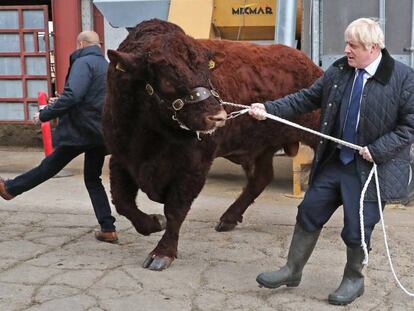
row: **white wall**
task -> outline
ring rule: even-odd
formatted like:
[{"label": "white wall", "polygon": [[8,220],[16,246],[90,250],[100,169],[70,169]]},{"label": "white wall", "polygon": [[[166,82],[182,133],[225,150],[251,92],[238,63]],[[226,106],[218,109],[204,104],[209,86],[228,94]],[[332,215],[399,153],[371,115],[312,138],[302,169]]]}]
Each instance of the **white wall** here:
[{"label": "white wall", "polygon": [[[110,25],[106,19],[104,19],[104,32],[105,52],[105,56],[108,49],[117,49],[120,43],[127,37],[128,31],[124,28],[115,28]],[[82,27],[82,31],[91,30],[93,29],[93,12],[92,8],[93,4],[93,0],[81,0],[81,9]]]},{"label": "white wall", "polygon": [[128,31],[124,28],[115,28],[110,25],[105,18],[104,23],[105,43],[105,49],[117,49],[120,43],[125,39],[128,34]]}]

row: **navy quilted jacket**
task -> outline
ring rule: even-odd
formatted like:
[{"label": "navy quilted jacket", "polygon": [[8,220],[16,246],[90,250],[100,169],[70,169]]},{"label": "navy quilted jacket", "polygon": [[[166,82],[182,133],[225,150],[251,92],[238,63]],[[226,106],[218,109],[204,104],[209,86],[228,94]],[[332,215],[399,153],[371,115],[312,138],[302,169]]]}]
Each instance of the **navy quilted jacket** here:
[{"label": "navy quilted jacket", "polygon": [[[412,174],[409,162],[410,145],[414,142],[414,70],[392,58],[386,49],[383,49],[381,62],[374,76],[367,80],[363,92],[360,111],[360,119],[357,133],[357,144],[361,146],[368,146],[371,154],[378,167],[382,199],[387,201],[401,199],[407,196],[407,187]],[[304,113],[321,108],[321,120],[320,129],[322,133],[334,136],[339,131],[335,127],[335,122],[346,87],[348,81],[355,71],[348,64],[345,56],[335,62],[311,87],[277,100],[265,102],[266,112],[289,119],[298,114]],[[313,178],[319,167],[327,149],[328,140],[322,139],[315,153],[309,182],[312,183]],[[357,152],[356,161],[357,169],[362,184],[364,184],[372,167],[372,163],[365,161]],[[374,181],[371,181],[365,200],[376,200],[376,193]]]},{"label": "navy quilted jacket", "polygon": [[106,90],[106,78],[108,63],[102,53],[98,46],[93,45],[77,50],[70,55],[70,65],[63,93],[55,103],[50,104],[40,111],[40,120],[43,122],[59,117],[59,122],[53,136],[53,141],[55,146],[81,146],[104,145],[101,124],[102,113]]}]

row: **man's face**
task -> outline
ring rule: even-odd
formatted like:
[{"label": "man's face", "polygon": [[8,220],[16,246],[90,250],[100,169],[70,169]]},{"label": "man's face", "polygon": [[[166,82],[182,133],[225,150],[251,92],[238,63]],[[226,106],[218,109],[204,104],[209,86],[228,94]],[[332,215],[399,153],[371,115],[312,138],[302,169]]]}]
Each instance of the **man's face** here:
[{"label": "man's face", "polygon": [[371,46],[366,49],[361,43],[355,40],[349,39],[346,42],[346,46],[344,52],[347,57],[348,63],[351,67],[360,68],[364,68],[368,66],[378,56],[379,48],[375,45]]}]

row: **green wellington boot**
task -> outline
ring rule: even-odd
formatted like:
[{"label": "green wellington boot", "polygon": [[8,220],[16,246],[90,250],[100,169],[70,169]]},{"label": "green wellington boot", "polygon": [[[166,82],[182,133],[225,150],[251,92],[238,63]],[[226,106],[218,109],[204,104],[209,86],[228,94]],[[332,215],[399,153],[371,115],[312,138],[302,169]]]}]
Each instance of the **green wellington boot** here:
[{"label": "green wellington boot", "polygon": [[329,303],[335,305],[346,305],[352,302],[364,293],[364,277],[362,273],[364,256],[364,252],[362,248],[358,248],[352,249],[348,247],[347,250],[347,262],[345,267],[344,272],[343,278],[341,283],[337,290],[330,294],[328,298]]},{"label": "green wellington boot", "polygon": [[303,268],[308,260],[315,246],[321,231],[309,232],[305,231],[297,222],[295,228],[290,247],[286,265],[277,271],[269,272],[263,272],[257,276],[256,280],[259,284],[259,286],[269,288],[277,288],[283,285],[290,287],[294,287],[298,286],[301,280]]}]

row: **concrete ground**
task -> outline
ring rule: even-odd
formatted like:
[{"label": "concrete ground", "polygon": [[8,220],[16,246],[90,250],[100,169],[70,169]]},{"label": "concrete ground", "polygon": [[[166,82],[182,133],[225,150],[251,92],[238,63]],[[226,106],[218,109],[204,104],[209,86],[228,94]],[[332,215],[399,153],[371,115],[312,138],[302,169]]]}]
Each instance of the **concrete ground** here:
[{"label": "concrete ground", "polygon": [[[328,304],[327,295],[339,285],[346,257],[344,245],[341,240],[342,212],[338,211],[325,228],[314,252],[304,271],[302,282],[298,288],[281,288],[274,290],[259,288],[255,281],[256,275],[264,270],[275,269],[285,262],[295,220],[296,207],[300,200],[287,198],[284,194],[290,192],[290,159],[278,157],[275,171],[282,172],[246,213],[244,222],[231,232],[219,233],[213,230],[217,220],[241,190],[244,181],[239,168],[221,160],[216,161],[205,187],[193,206],[181,230],[178,257],[167,271],[155,272],[141,268],[141,264],[160,238],[162,232],[146,237],[138,235],[125,218],[116,215],[120,244],[114,245],[95,241],[93,231],[98,228],[80,173],[83,159],[76,159],[66,170],[75,174],[71,177],[55,178],[10,202],[0,201],[0,310],[85,310],[201,311],[253,310],[257,311],[286,310],[414,310],[414,298],[406,296],[394,282],[386,257],[381,229],[378,225],[373,236],[373,245],[369,265],[366,269],[365,294],[348,307],[336,307]],[[414,292],[414,208],[395,205],[387,208],[385,212],[386,228],[395,268],[402,284]],[[0,175],[9,178],[35,165],[44,157],[38,150],[29,150],[2,148],[0,152]],[[150,201],[141,193],[137,200],[142,210],[151,213],[162,213],[162,206]],[[107,173],[103,179],[109,190]]]}]

